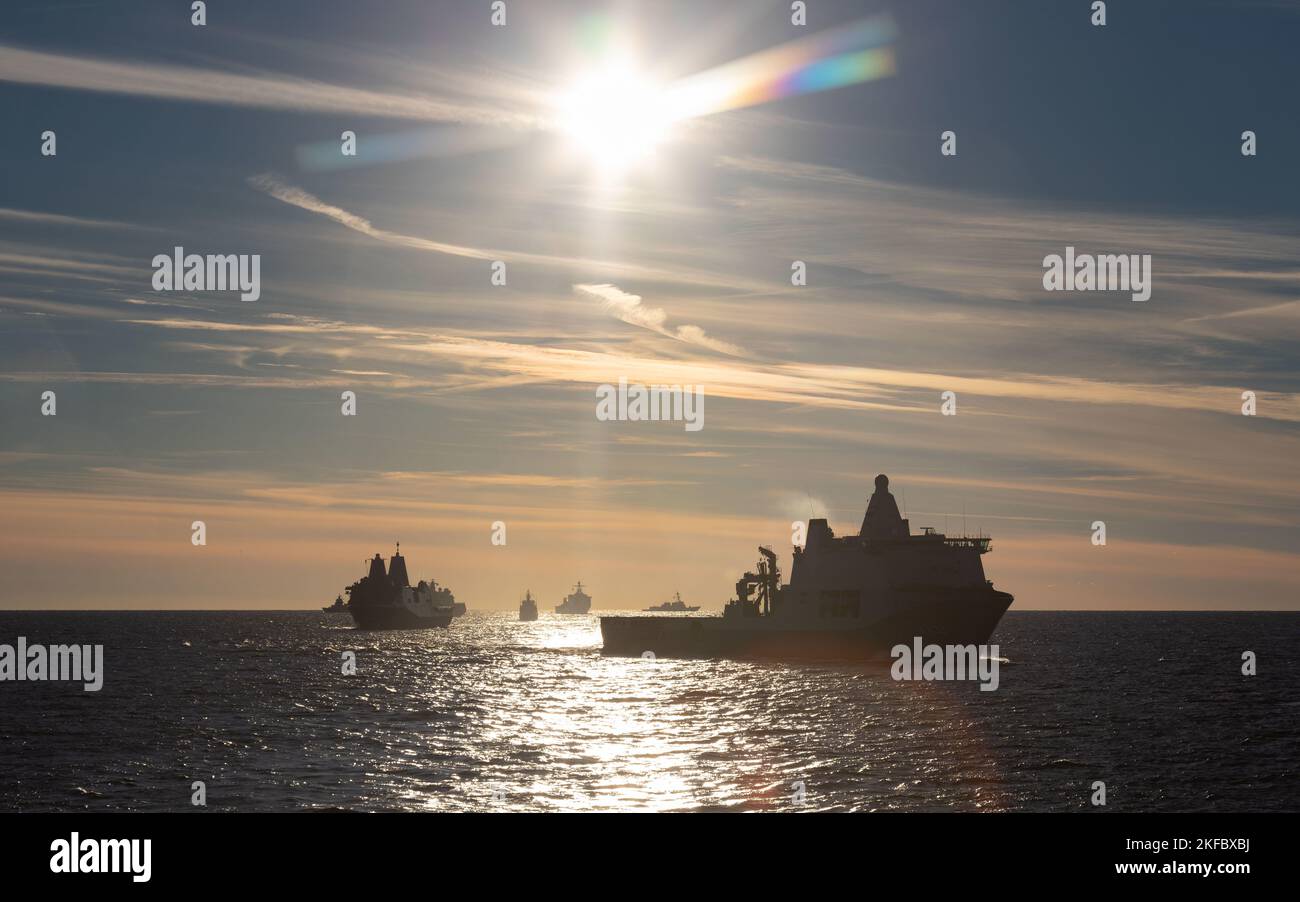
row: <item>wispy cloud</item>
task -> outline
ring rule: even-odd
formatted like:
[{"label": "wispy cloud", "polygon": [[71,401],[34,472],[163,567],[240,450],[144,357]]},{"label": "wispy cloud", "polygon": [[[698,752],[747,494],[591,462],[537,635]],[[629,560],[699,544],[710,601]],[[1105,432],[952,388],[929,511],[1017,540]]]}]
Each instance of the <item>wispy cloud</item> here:
[{"label": "wispy cloud", "polygon": [[689,324],[681,325],[671,329],[667,325],[667,315],[664,309],[644,306],[641,296],[628,293],[611,284],[578,284],[574,286],[577,291],[602,301],[606,307],[623,321],[687,343],[734,356],[740,356],[743,350],[735,345],[721,340],[709,337],[701,327]]},{"label": "wispy cloud", "polygon": [[[816,261],[889,277],[893,283],[964,299],[1044,303],[1050,299],[1042,290],[1042,257],[1069,244],[1089,252],[1145,253],[1153,256],[1157,294],[1142,312],[1178,324],[1199,313],[1222,313],[1228,308],[1260,306],[1251,299],[1288,284],[1300,288],[1300,272],[1295,265],[1297,222],[1202,218],[1192,222],[1180,216],[1046,207],[1013,200],[889,182],[835,167],[751,156],[721,156],[718,166],[743,177],[736,209],[755,245],[817,248]],[[1221,291],[1209,284],[1222,279],[1235,283],[1233,291]],[[1177,318],[1167,315],[1175,299]]]},{"label": "wispy cloud", "polygon": [[278,200],[307,211],[324,216],[350,229],[380,241],[413,249],[483,260],[494,259],[495,255],[490,251],[406,235],[378,228],[367,219],[324,201],[308,192],[284,182],[269,173],[250,177],[249,182],[252,186]]},{"label": "wispy cloud", "polygon": [[[312,351],[321,353],[324,339],[344,340],[353,358],[392,366],[400,362],[414,373],[438,359],[486,376],[536,382],[601,384],[617,373],[649,383],[706,385],[711,395],[742,400],[790,403],[829,409],[892,410],[934,414],[937,392],[950,390],[971,398],[980,398],[1238,414],[1240,388],[1211,384],[1173,384],[1008,372],[980,375],[814,363],[718,359],[672,359],[634,352],[542,345],[428,331],[279,314],[262,321],[231,322],[173,317],[124,319],[128,324],[169,330],[310,338]],[[576,287],[630,317],[624,320],[667,336],[666,315],[611,285]],[[1260,418],[1300,423],[1300,393],[1257,390]],[[422,375],[393,377],[412,387],[439,384]],[[65,373],[61,377],[111,378],[106,374]],[[27,378],[13,372],[0,378]],[[980,415],[967,406],[967,415]]]},{"label": "wispy cloud", "polygon": [[50,225],[121,230],[122,229],[142,229],[151,228],[122,222],[58,214],[38,211],[32,211],[9,208],[0,208],[0,219],[31,225]]},{"label": "wispy cloud", "polygon": [[46,52],[0,44],[0,81],[200,103],[315,112],[341,112],[413,120],[521,127],[533,127],[537,120],[526,112],[432,95],[365,89],[276,74],[241,74],[215,69],[123,61],[61,53]]},{"label": "wispy cloud", "polygon": [[771,286],[741,277],[722,276],[688,267],[654,267],[617,261],[512,250],[471,247],[395,232],[377,227],[368,219],[322,200],[309,192],[285,182],[274,174],[264,173],[249,178],[249,184],[276,199],[309,212],[324,216],[346,227],[376,240],[410,249],[481,260],[497,260],[620,277],[648,279],[720,288],[760,290]]}]

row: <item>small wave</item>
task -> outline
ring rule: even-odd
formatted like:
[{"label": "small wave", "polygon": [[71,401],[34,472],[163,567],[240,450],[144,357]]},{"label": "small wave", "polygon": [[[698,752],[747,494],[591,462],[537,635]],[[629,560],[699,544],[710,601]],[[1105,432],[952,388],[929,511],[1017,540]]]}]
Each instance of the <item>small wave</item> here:
[{"label": "small wave", "polygon": [[439,721],[453,719],[457,715],[453,712],[442,710],[431,710],[420,710],[403,712],[394,716],[393,719],[402,722],[412,722]]},{"label": "small wave", "polygon": [[1045,769],[1078,768],[1088,767],[1085,763],[1066,758],[1058,758],[1042,766]]}]

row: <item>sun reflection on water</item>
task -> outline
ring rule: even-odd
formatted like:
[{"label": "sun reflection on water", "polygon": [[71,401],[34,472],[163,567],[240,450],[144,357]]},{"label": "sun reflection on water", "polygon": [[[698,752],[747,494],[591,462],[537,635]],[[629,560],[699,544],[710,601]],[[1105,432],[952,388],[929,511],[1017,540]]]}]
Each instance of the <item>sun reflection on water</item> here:
[{"label": "sun reflection on water", "polygon": [[[597,616],[542,615],[538,622],[520,623],[508,615],[475,613],[458,621],[450,631],[381,639],[423,659],[431,672],[428,704],[444,698],[448,717],[428,723],[419,735],[395,737],[387,753],[400,759],[403,742],[418,745],[417,760],[432,756],[449,761],[447,779],[396,794],[398,806],[420,810],[647,811],[913,808],[923,782],[907,745],[933,741],[921,735],[953,729],[953,712],[933,686],[900,687],[883,674],[861,669],[740,662],[603,657]],[[950,735],[951,747],[964,763],[997,782],[969,720]],[[939,791],[937,805],[997,805],[996,798],[959,783]],[[390,760],[389,771],[404,772],[409,763]],[[942,763],[930,761],[925,765],[938,773]]]}]

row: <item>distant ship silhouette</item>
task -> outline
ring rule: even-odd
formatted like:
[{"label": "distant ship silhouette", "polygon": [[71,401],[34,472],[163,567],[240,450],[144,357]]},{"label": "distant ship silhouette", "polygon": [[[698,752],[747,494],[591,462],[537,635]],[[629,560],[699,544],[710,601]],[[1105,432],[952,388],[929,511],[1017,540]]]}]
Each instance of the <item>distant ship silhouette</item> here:
[{"label": "distant ship silhouette", "polygon": [[555,612],[562,614],[588,614],[591,608],[592,600],[590,596],[584,592],[582,583],[579,581],[575,587],[574,592],[565,597],[564,601],[555,607]]},{"label": "distant ship silhouette", "polygon": [[519,613],[519,621],[534,621],[538,619],[538,609],[534,599],[532,598],[530,590],[526,590],[526,595],[520,604]]},{"label": "distant ship silhouette", "polygon": [[887,656],[892,647],[922,636],[927,644],[985,644],[1014,598],[985,579],[981,556],[991,550],[989,537],[949,537],[928,528],[913,536],[890,491],[888,477],[878,475],[858,536],[835,537],[824,518],[810,520],[805,548],[795,548],[790,583],[782,586],[774,551],[760,546],[762,557],[755,572],[748,572],[736,583],[736,598],[728,602],[722,616],[602,616],[600,621],[605,653],[621,655],[692,656],[874,658]]},{"label": "distant ship silhouette", "polygon": [[322,611],[326,613],[348,613],[348,607],[340,594],[333,604],[328,606],[322,607]]},{"label": "distant ship silhouette", "polygon": [[700,610],[700,606],[688,606],[681,598],[680,593],[675,593],[673,600],[645,608],[645,611],[653,612],[657,611],[662,612],[692,612]]}]

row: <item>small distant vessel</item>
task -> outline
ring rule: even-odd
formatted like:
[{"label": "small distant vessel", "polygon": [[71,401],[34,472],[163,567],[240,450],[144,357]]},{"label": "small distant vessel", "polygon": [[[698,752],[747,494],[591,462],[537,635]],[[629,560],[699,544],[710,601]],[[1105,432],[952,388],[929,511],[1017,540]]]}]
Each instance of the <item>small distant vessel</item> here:
[{"label": "small distant vessel", "polygon": [[532,597],[529,589],[520,604],[519,615],[519,621],[534,621],[538,619],[538,609],[534,599]]},{"label": "small distant vessel", "polygon": [[694,612],[700,610],[700,606],[687,606],[680,597],[680,593],[675,593],[673,600],[659,605],[647,607],[643,610],[650,612]]},{"label": "small distant vessel", "polygon": [[568,595],[561,604],[556,606],[555,612],[561,614],[588,614],[591,608],[592,598],[583,591],[583,584],[579,581],[575,587],[574,592]]},{"label": "small distant vessel", "polygon": [[886,659],[895,644],[911,644],[915,637],[939,645],[981,645],[987,642],[1014,598],[986,579],[981,557],[990,551],[991,540],[985,536],[948,536],[927,527],[914,536],[889,490],[889,480],[883,473],[877,479],[858,535],[835,536],[825,519],[810,519],[804,547],[794,547],[790,583],[782,585],[775,551],[761,546],[759,566],[736,582],[736,597],[726,603],[722,616],[601,616],[600,622],[605,654],[637,656],[652,650],[657,656]]},{"label": "small distant vessel", "polygon": [[343,599],[342,595],[339,595],[333,604],[322,608],[322,611],[326,613],[347,613],[348,609],[347,604]]},{"label": "small distant vessel", "polygon": [[453,617],[454,597],[450,590],[439,586],[432,580],[421,580],[414,588],[410,585],[404,558],[400,554],[400,543],[391,559],[387,571],[379,553],[370,561],[368,574],[346,590],[350,600],[347,607],[360,629],[398,629],[448,627]]},{"label": "small distant vessel", "polygon": [[[440,607],[448,607],[453,618],[465,615],[467,610],[466,606],[463,602],[455,601],[449,593],[437,602]],[[430,578],[426,578],[421,582],[426,582],[431,585],[435,585],[435,581]]]}]

